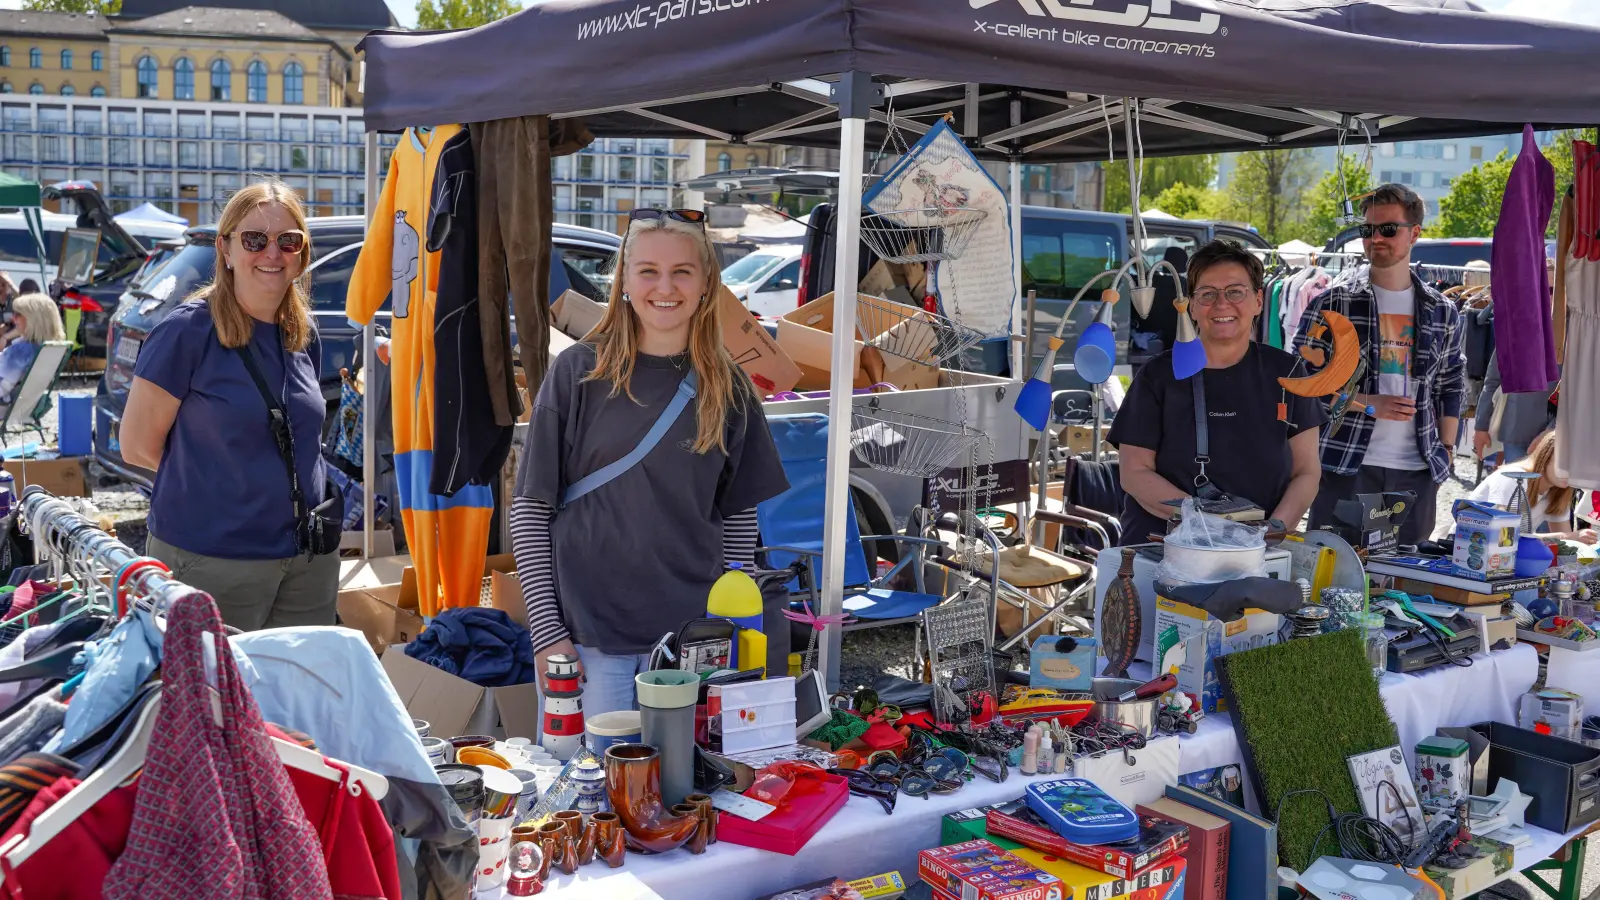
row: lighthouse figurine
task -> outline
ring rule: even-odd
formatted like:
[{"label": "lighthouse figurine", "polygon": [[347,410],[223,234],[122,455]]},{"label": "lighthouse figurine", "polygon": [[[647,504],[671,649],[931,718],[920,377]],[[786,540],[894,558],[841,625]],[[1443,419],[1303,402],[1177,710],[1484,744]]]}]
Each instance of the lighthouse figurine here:
[{"label": "lighthouse figurine", "polygon": [[566,761],[583,745],[584,721],[578,670],[578,660],[572,655],[558,654],[549,658],[545,690],[543,700],[543,724],[540,745],[551,753],[557,760]]}]

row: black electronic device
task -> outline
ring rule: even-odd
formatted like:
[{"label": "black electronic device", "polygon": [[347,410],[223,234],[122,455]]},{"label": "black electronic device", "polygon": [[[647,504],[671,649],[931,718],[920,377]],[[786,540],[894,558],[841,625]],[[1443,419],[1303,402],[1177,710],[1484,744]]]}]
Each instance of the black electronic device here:
[{"label": "black electronic device", "polygon": [[1416,499],[1415,492],[1401,491],[1381,493],[1359,494],[1352,499],[1338,501],[1333,512],[1335,523],[1331,530],[1358,550],[1378,551],[1395,549],[1398,531],[1409,515]]},{"label": "black electronic device", "polygon": [[1447,664],[1468,665],[1472,656],[1481,650],[1481,637],[1472,622],[1460,614],[1436,620],[1455,633],[1453,637],[1426,626],[1404,620],[1390,614],[1385,616],[1390,635],[1387,660],[1387,670],[1397,673],[1412,673]]}]

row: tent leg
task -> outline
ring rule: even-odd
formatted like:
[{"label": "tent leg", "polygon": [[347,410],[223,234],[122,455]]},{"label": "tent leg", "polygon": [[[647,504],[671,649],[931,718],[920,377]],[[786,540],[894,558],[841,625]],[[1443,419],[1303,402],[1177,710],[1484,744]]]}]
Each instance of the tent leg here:
[{"label": "tent leg", "polygon": [[[375,425],[376,412],[371,401],[372,369],[378,363],[375,353],[375,321],[362,328],[362,361],[367,370],[362,398],[363,408],[363,520],[362,556],[369,560],[373,557],[375,500],[377,486],[375,446],[376,442]],[[369,228],[380,188],[380,177],[378,173],[378,133],[369,130],[366,134],[364,214]]]},{"label": "tent leg", "polygon": [[1021,286],[1022,282],[1022,257],[1021,253],[1023,212],[1022,191],[1022,164],[1014,158],[1009,164],[1009,180],[1011,247],[1016,289],[1010,318],[1013,335],[1008,335],[1009,347],[1010,376],[1015,382],[1028,378],[1028,354],[1032,350],[1015,339],[1014,332],[1022,330]]},{"label": "tent leg", "polygon": [[[830,386],[822,585],[820,614],[842,614],[848,505],[852,502],[849,489],[851,408],[853,397],[853,368],[860,233],[866,106],[846,99],[858,87],[870,87],[870,79],[864,73],[846,73],[840,85],[841,113],[841,145],[833,325]],[[831,626],[824,632],[818,665],[825,677],[830,691],[839,689],[839,670],[842,630]]]}]

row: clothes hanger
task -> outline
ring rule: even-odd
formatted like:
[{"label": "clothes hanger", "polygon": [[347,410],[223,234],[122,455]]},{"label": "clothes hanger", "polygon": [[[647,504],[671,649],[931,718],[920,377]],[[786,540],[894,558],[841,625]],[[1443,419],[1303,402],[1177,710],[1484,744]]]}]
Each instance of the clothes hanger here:
[{"label": "clothes hanger", "polygon": [[70,674],[74,657],[83,650],[84,644],[81,640],[60,646],[44,654],[13,667],[0,670],[0,683],[13,683],[26,680],[43,678],[64,681]]}]

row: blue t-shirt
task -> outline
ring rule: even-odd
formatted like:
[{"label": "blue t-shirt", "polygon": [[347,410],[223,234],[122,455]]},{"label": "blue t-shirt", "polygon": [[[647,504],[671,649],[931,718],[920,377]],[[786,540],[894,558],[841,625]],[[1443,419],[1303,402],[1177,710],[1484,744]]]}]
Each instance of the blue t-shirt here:
[{"label": "blue t-shirt", "polygon": [[[205,302],[193,301],[180,305],[153,330],[139,354],[135,375],[159,386],[181,402],[157,470],[147,523],[151,535],[191,553],[230,559],[282,559],[296,555],[289,477],[268,425],[268,409],[238,352],[222,347]],[[304,352],[286,352],[277,324],[256,322],[250,347],[269,390],[276,393],[292,424],[301,489],[311,506],[323,498],[324,474],[319,441],[326,409],[318,374],[319,347],[315,336]]]},{"label": "blue t-shirt", "polygon": [[19,338],[6,347],[0,354],[0,405],[8,405],[13,402],[15,394],[41,346],[29,340]]}]

